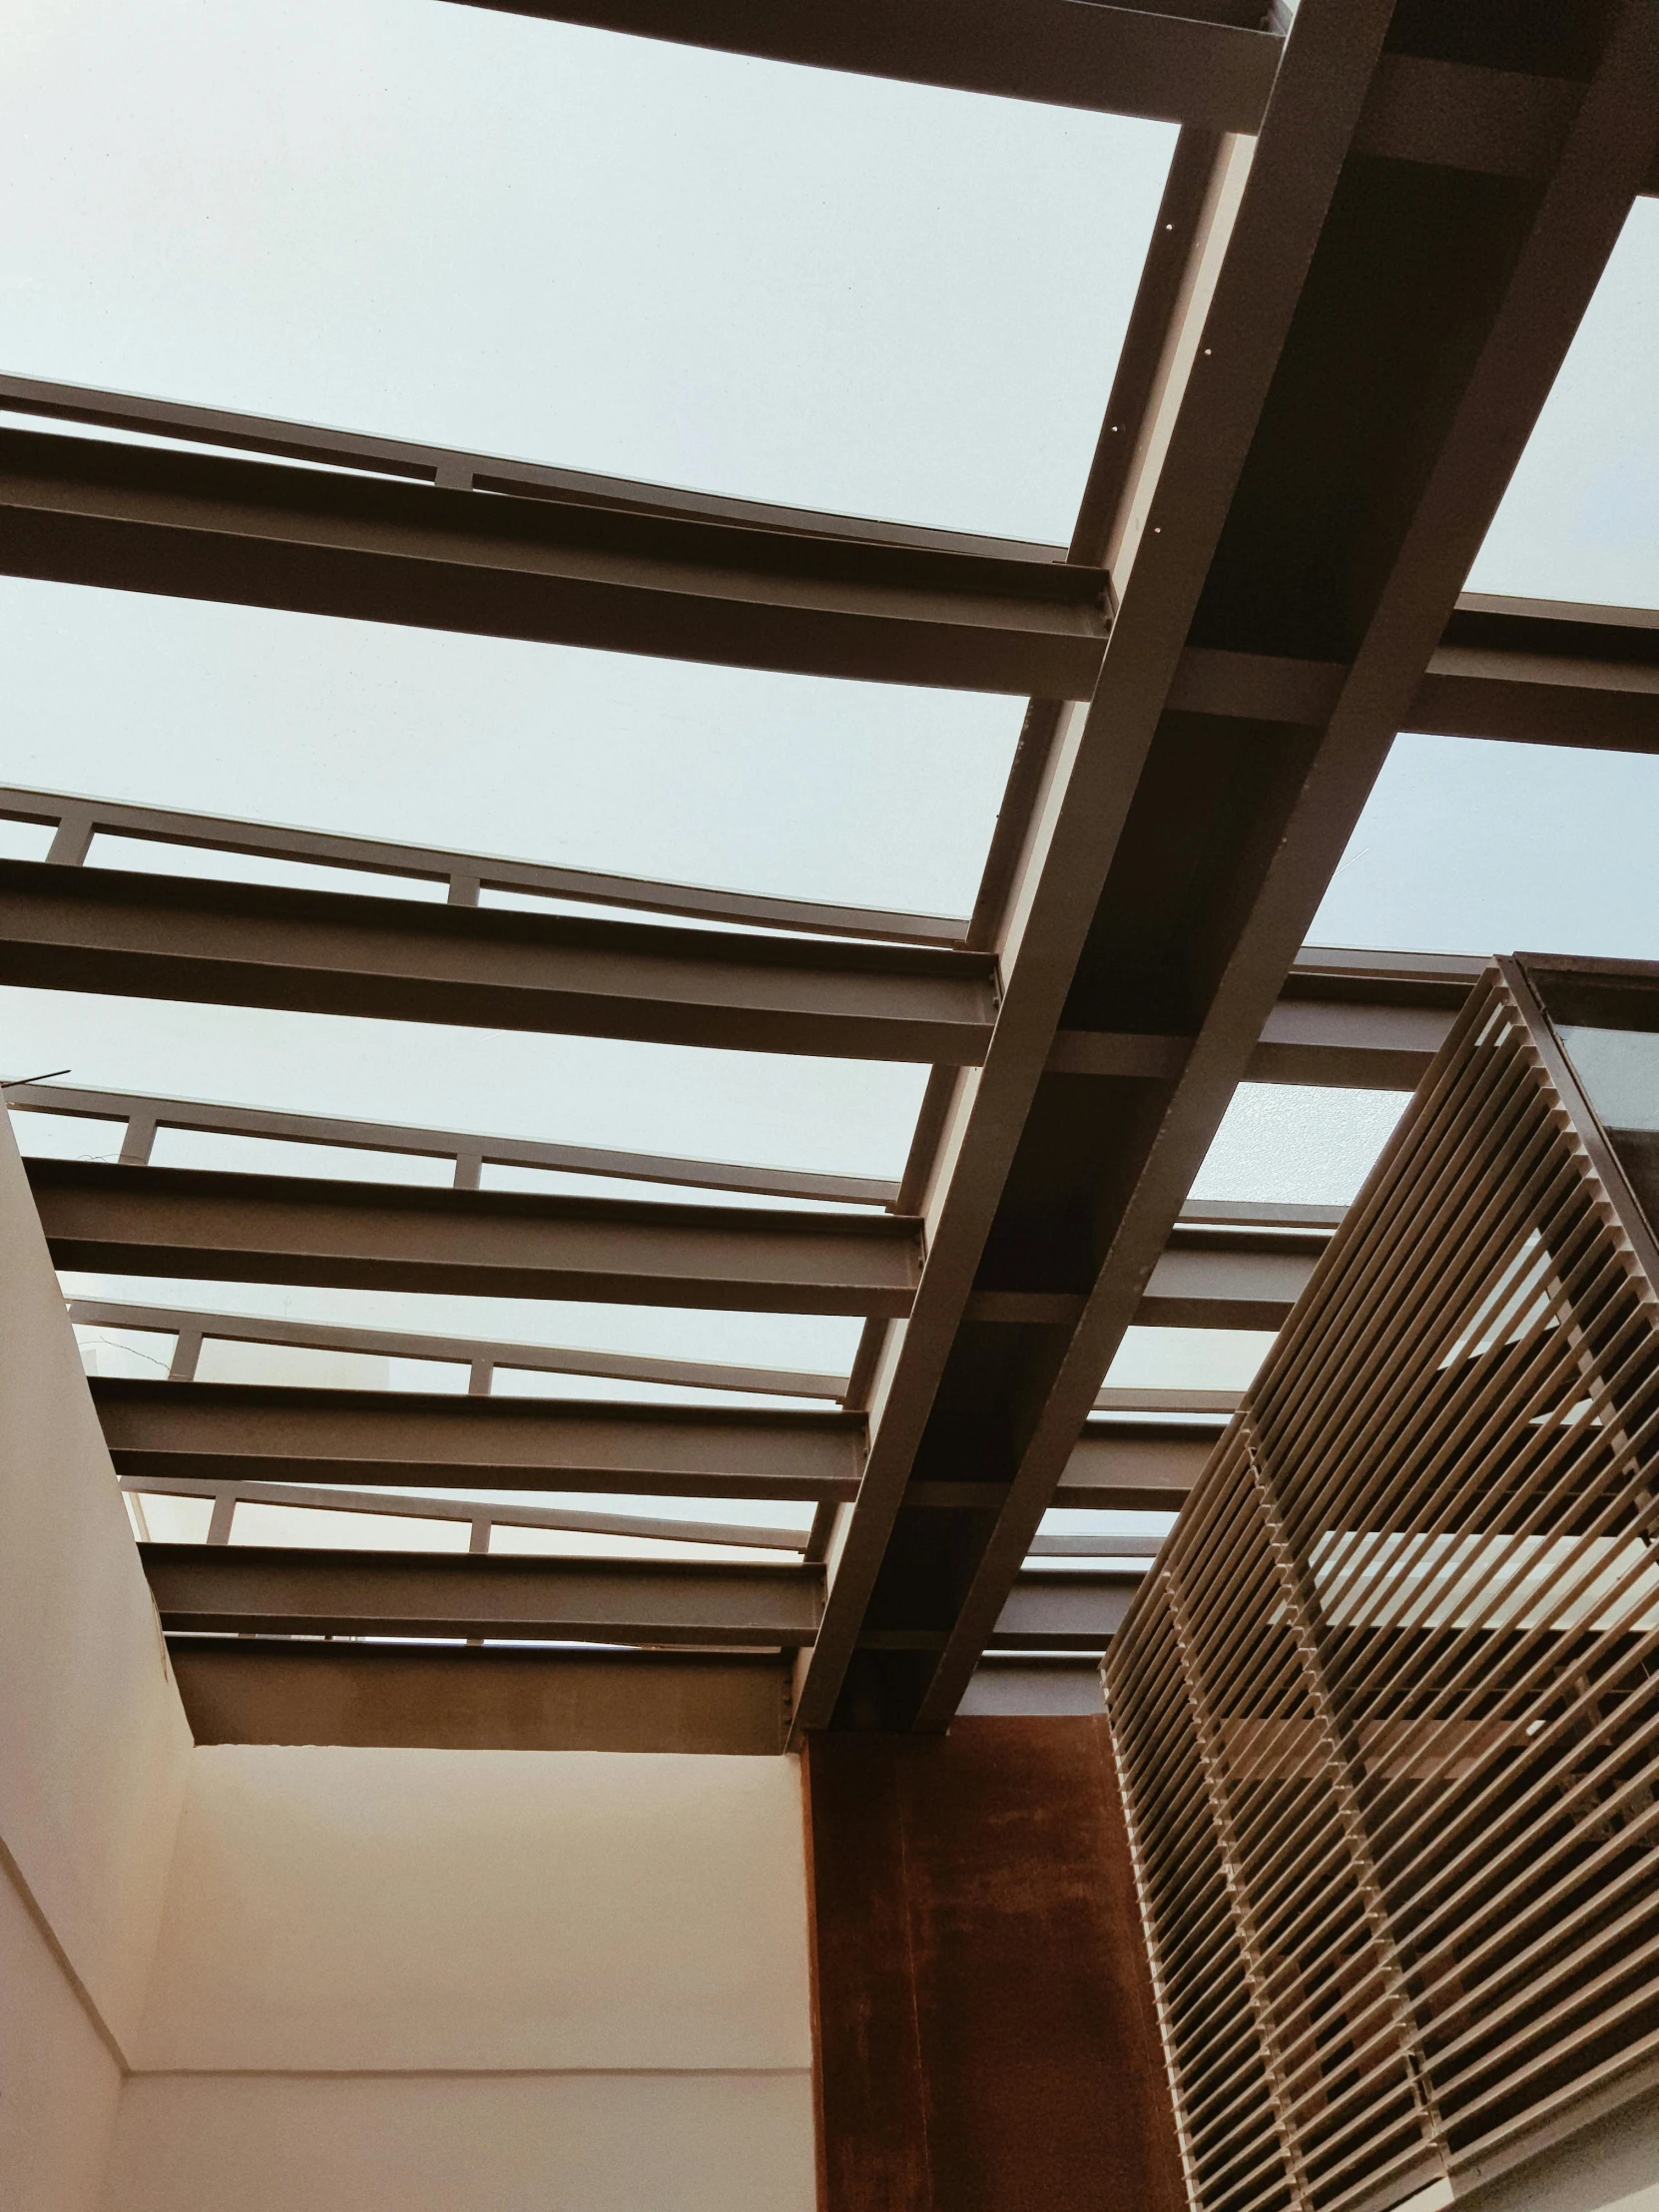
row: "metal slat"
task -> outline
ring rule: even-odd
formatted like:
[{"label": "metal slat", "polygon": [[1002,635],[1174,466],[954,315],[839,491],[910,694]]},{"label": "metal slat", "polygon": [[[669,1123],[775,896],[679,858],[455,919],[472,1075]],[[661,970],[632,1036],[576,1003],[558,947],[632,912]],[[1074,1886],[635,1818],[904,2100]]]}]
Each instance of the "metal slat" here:
[{"label": "metal slat", "polygon": [[[1199,2206],[1243,2205],[1271,2195],[1249,2067],[1268,2064],[1297,2204],[1358,2212],[1503,2162],[1646,2063],[1659,1999],[1659,1310],[1644,1241],[1592,1159],[1606,1144],[1517,968],[1489,972],[1316,1273],[1136,1601],[1103,1667]],[[1182,1853],[1198,1779],[1226,1812],[1230,1884],[1205,1883]],[[1249,2053],[1224,2060],[1229,1947],[1247,1939],[1260,1957]],[[1158,1645],[1178,1598],[1190,1652],[1184,1701]]]}]

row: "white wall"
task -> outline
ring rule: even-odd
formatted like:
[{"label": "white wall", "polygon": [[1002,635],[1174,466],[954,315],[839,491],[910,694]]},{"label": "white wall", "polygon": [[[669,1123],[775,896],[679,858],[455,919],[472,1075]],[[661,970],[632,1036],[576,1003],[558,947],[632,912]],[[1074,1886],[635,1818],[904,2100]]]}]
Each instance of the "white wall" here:
[{"label": "white wall", "polygon": [[0,1111],[0,2160],[6,2212],[81,2212],[91,2204],[113,2112],[119,2059],[135,2035],[154,1950],[191,1743],[110,1460],[83,1380],[78,1353],[5,1113]]},{"label": "white wall", "polygon": [[782,1759],[214,1746],[197,1751],[152,1984],[118,2124],[107,2212],[356,2212],[382,2204],[414,2212],[807,2212],[815,2199],[805,1881],[797,1766]]},{"label": "white wall", "polygon": [[11,1880],[0,1880],[0,2202],[8,2212],[78,2212],[97,2203],[122,2082],[120,2064],[100,2036],[47,1937],[38,1927]]},{"label": "white wall", "polygon": [[1659,2092],[1652,2092],[1590,2124],[1554,2151],[1548,2152],[1490,2183],[1469,2190],[1457,2200],[1472,2212],[1659,2212]]},{"label": "white wall", "polygon": [[23,1171],[0,1111],[0,2208],[17,2212],[808,2212],[814,2197],[805,1876],[797,1767],[787,1760],[193,1746]]}]

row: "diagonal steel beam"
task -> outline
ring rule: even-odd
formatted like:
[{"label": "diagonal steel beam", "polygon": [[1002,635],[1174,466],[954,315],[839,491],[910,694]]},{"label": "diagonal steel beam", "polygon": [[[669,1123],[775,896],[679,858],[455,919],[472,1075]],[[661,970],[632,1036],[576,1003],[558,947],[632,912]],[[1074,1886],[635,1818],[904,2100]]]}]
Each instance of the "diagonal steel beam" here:
[{"label": "diagonal steel beam", "polygon": [[1071,107],[1180,121],[1217,131],[1253,131],[1259,126],[1282,41],[1260,28],[1264,11],[1251,0],[1181,0],[1181,6],[1072,5],[1070,0],[798,0],[786,9],[758,0],[468,0],[477,7],[788,63]]},{"label": "diagonal steel beam", "polygon": [[[800,1686],[799,1723],[941,1727],[964,1689],[1235,1083],[1243,1075],[1300,938],[1452,611],[1458,586],[1659,141],[1659,22],[1645,4],[1620,7],[1553,170],[1544,182],[1503,182],[1352,152],[1391,11],[1304,0],[1235,218],[1198,242],[1188,310],[1174,333],[1167,428],[1124,493],[1110,559],[1121,602],[1092,707],[1071,717],[1003,928],[1004,1003],[982,1075],[958,1079],[926,1202],[930,1261],[907,1328],[888,1331],[871,1397],[873,1440],[861,1499],[836,1529],[827,1620]],[[1336,663],[1345,673],[1321,720],[1228,721],[1171,704],[1185,652],[1197,649]],[[1190,1039],[1178,1067],[1138,1081],[1045,1068],[1059,1027]],[[1007,1484],[997,1513],[906,1513],[905,1485],[949,1470]],[[939,1655],[854,1651],[866,1623],[946,1633]],[[972,1301],[994,1291],[1034,1302],[1024,1329],[975,1323]]]}]

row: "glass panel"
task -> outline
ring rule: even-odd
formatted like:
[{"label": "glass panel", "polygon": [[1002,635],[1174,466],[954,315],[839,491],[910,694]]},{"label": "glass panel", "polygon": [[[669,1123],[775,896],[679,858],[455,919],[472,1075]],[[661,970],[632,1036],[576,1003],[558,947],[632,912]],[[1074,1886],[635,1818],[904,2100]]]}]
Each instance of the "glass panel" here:
[{"label": "glass panel", "polygon": [[[0,578],[0,634],[8,675],[5,779],[15,785],[459,850],[822,900],[950,915],[969,913],[1024,709],[1020,700],[761,673]],[[119,863],[286,882],[303,879],[293,866],[126,842]],[[50,831],[0,823],[0,854],[42,858]],[[395,894],[398,882],[329,869],[314,876],[323,887]]]},{"label": "glass panel", "polygon": [[1347,1205],[1354,1198],[1398,1119],[1405,1100],[1401,1093],[1358,1091],[1306,1086],[1245,1084],[1235,1094],[1192,1189],[1194,1198],[1288,1204]]},{"label": "glass panel", "polygon": [[1659,1133],[1659,1032],[1564,1026],[1560,1035],[1601,1123],[1610,1128]]},{"label": "glass panel", "polygon": [[1659,350],[1659,202],[1637,200],[1468,580],[1472,590],[1630,606],[1659,607],[1659,540],[1653,517],[1659,502],[1659,422],[1653,407],[1655,353]]},{"label": "glass panel", "polygon": [[[842,1377],[849,1369],[862,1324],[847,1317],[730,1312],[215,1282],[63,1271],[65,1295],[87,1300],[495,1341]],[[723,1401],[727,1396],[685,1386],[652,1386],[605,1379],[501,1369],[493,1386],[505,1394]],[[263,1348],[214,1340],[204,1348],[203,1378],[307,1382],[324,1378],[289,1370],[299,1350],[268,1365]],[[382,1362],[373,1382],[409,1386]],[[730,1394],[731,1403],[756,1406],[769,1401],[762,1393]],[[354,1367],[374,1355],[334,1354]]]},{"label": "glass panel", "polygon": [[[67,1067],[66,1084],[256,1105],[365,1120],[890,1178],[900,1174],[926,1074],[923,1068],[461,1029],[434,1030],[418,1024],[0,988],[7,1075]],[[81,1123],[71,1151],[94,1152],[105,1139]]]},{"label": "glass panel", "polygon": [[792,68],[419,0],[54,0],[13,25],[0,92],[0,193],[11,215],[1,269],[12,370],[770,498],[1043,539],[1068,537],[1175,135],[1171,127]]},{"label": "glass panel", "polygon": [[1659,902],[1653,895],[1653,825],[1659,821],[1659,758],[1407,735],[1397,739],[1309,934],[1312,943],[1489,954],[1524,949],[1597,956],[1651,958],[1659,954]]}]

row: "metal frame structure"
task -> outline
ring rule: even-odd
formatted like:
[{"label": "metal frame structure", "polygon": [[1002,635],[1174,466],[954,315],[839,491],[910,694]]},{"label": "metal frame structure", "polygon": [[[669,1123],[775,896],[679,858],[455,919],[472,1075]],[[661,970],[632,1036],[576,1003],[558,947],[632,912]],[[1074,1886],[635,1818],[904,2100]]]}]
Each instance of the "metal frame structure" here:
[{"label": "metal frame structure", "polygon": [[1659,2077],[1659,1891],[1654,1887],[1656,1451],[1659,1434],[1659,1246],[1621,1158],[1623,1133],[1603,1126],[1550,1016],[1659,1030],[1659,970],[1500,960],[1475,992],[1196,1487],[1190,1507],[1141,1590],[1104,1669],[1194,2206],[1358,2208],[1452,2196],[1513,2166]]},{"label": "metal frame structure", "polygon": [[[658,1440],[723,1422],[775,1457],[749,1477],[816,1506],[798,1573],[816,1578],[812,1631],[779,1625],[767,1661],[718,1653],[396,1655],[344,1568],[279,1560],[293,1604],[228,1598],[213,1616],[258,1628],[216,1644],[181,1599],[175,1646],[218,1730],[248,1729],[352,1727],[351,1668],[384,1682],[385,1741],[419,1740],[421,1704],[476,1678],[475,1726],[430,1714],[442,1741],[556,1740],[796,1743],[810,1727],[941,1728],[1010,1636],[1066,1665],[1117,1605],[1030,1582],[1051,1503],[1142,1509],[1180,1500],[1232,1394],[1102,1392],[1102,1379],[1131,1324],[1275,1329],[1293,1307],[1332,1223],[1189,1205],[1193,1176],[1241,1080],[1409,1089],[1437,1052],[1476,980],[1477,963],[1305,948],[1306,930],[1396,731],[1659,751],[1659,614],[1459,596],[1469,565],[1635,196],[1659,188],[1659,24],[1649,0],[1557,10],[1389,0],[1184,1],[1181,10],[1034,0],[757,7],[752,0],[499,0],[516,12],[816,66],[1180,122],[1182,127],[1071,542],[1060,548],[868,522],[18,377],[0,378],[0,569],[16,576],[827,676],[1026,695],[1031,700],[975,910],[961,920],[739,894],[40,792],[0,791],[0,817],[52,830],[45,859],[0,861],[0,980],[29,986],[757,1051],[910,1061],[932,1069],[904,1176],[892,1183],[18,1083],[13,1105],[125,1124],[117,1162],[31,1164],[59,1264],[246,1281],[428,1287],[865,1316],[847,1379],[77,1301],[78,1321],[175,1335],[173,1382],[97,1387],[112,1433],[146,1404],[174,1437],[171,1482],[226,1404],[192,1377],[205,1338],[464,1364],[469,1392],[310,1415],[406,1424],[377,1481],[487,1468],[491,1488],[600,1460],[502,1450],[554,1415],[489,1387],[509,1368],[838,1403],[836,1414],[663,1413]],[[164,1127],[449,1160],[451,1190],[155,1167],[150,1147]],[[372,895],[102,865],[131,839],[373,874]],[[767,1208],[523,1194],[481,1187],[495,1165],[782,1201]],[[227,1457],[214,1483],[337,1486],[340,1437]],[[857,1468],[812,1488],[779,1441],[801,1419],[852,1423]],[[465,1605],[410,1600],[396,1620],[488,1635],[494,1560],[470,1557]],[[612,1589],[587,1622],[619,1643],[653,1640]],[[651,1427],[638,1406],[581,1407],[620,1432]],[[445,901],[381,894],[395,879],[446,886]],[[655,1721],[617,1719],[647,1680]],[[154,1556],[170,1577],[230,1570]],[[571,1625],[553,1601],[514,1620]]]}]

